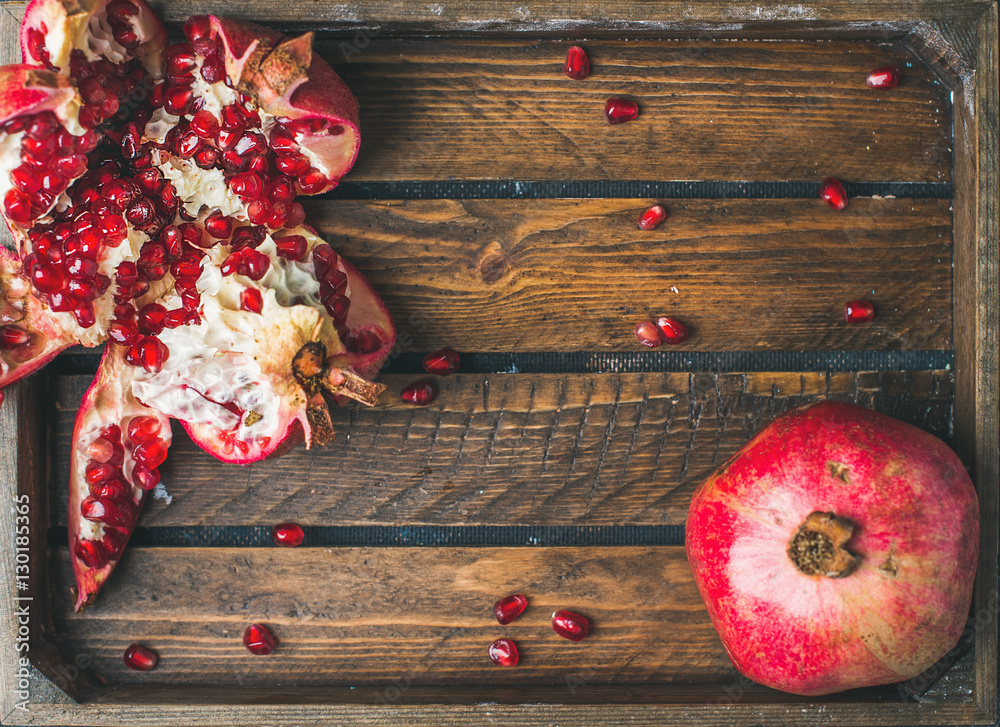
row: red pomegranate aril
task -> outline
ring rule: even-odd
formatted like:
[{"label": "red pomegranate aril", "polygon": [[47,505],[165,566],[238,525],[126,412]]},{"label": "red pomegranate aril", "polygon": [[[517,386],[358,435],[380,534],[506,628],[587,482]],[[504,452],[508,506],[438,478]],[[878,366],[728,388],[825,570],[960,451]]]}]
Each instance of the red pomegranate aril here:
[{"label": "red pomegranate aril", "polygon": [[860,324],[867,323],[873,320],[875,313],[873,305],[869,302],[864,300],[851,300],[844,304],[844,319],[849,324]]},{"label": "red pomegranate aril", "polygon": [[134,343],[126,354],[126,361],[135,366],[140,366],[150,373],[158,373],[169,356],[169,348],[154,336],[144,336]]},{"label": "red pomegranate aril", "polygon": [[166,312],[165,307],[157,303],[151,303],[146,305],[138,312],[137,321],[140,331],[149,335],[156,335],[163,330],[163,323]]},{"label": "red pomegranate aril", "polygon": [[85,473],[85,479],[88,484],[97,484],[111,480],[119,475],[119,470],[111,464],[92,462],[87,467]]},{"label": "red pomegranate aril", "polygon": [[234,175],[229,181],[229,187],[232,192],[244,199],[253,199],[261,195],[264,189],[263,183],[259,175],[256,172],[248,171]]},{"label": "red pomegranate aril", "polygon": [[276,202],[291,203],[295,198],[296,194],[295,183],[290,177],[283,175],[277,175],[271,182],[269,194],[269,198]]},{"label": "red pomegranate aril", "polygon": [[652,321],[643,321],[636,324],[634,330],[635,336],[641,344],[649,348],[654,348],[658,347],[662,344],[663,340],[657,327]]},{"label": "red pomegranate aril", "polygon": [[310,161],[305,155],[295,152],[291,152],[278,155],[275,162],[278,169],[284,174],[292,176],[296,176],[306,173],[310,168]]},{"label": "red pomegranate aril", "polygon": [[378,350],[381,346],[382,342],[379,336],[371,331],[362,331],[349,334],[346,343],[347,349],[353,352],[364,354],[371,353]]},{"label": "red pomegranate aril", "polygon": [[641,216],[638,222],[639,228],[645,230],[652,230],[658,227],[666,218],[667,214],[665,209],[660,205],[654,205],[646,210]]},{"label": "red pomegranate aril", "polygon": [[560,610],[552,614],[552,623],[554,631],[561,636],[572,641],[577,642],[581,641],[586,637],[589,632],[590,626],[588,619],[581,615],[570,611]]},{"label": "red pomegranate aril", "polygon": [[505,625],[511,623],[521,615],[527,607],[528,603],[527,597],[519,593],[499,599],[493,606],[493,613],[499,623]]},{"label": "red pomegranate aril", "polygon": [[100,79],[96,77],[91,77],[81,81],[78,86],[79,93],[84,103],[92,105],[100,105],[106,97],[107,93]]},{"label": "red pomegranate aril", "polygon": [[293,134],[287,129],[279,124],[276,124],[271,130],[269,138],[269,144],[276,153],[283,152],[297,152],[300,147]]},{"label": "red pomegranate aril", "polygon": [[677,319],[665,316],[661,316],[656,320],[655,324],[663,340],[670,345],[676,345],[685,341],[688,335],[688,330],[686,326]]},{"label": "red pomegranate aril", "polygon": [[113,341],[120,344],[130,346],[135,343],[139,335],[138,327],[134,321],[116,318],[112,322],[109,328],[109,338]]},{"label": "red pomegranate aril", "polygon": [[261,314],[263,307],[263,298],[260,290],[256,288],[245,288],[241,293],[241,308],[246,311]]},{"label": "red pomegranate aril", "polygon": [[270,631],[264,626],[258,623],[255,623],[248,626],[245,631],[243,637],[244,646],[252,653],[256,655],[266,655],[271,654],[275,647],[276,640]]},{"label": "red pomegranate aril", "polygon": [[265,199],[255,199],[249,205],[247,209],[248,218],[254,224],[264,224],[268,223],[273,212],[273,208],[270,202]]},{"label": "red pomegranate aril", "polygon": [[42,263],[33,267],[31,274],[31,279],[36,289],[43,293],[53,293],[61,289],[65,283],[65,277],[61,271],[53,265],[48,263]]},{"label": "red pomegranate aril", "polygon": [[108,563],[108,554],[101,542],[87,539],[78,540],[76,547],[76,555],[88,568],[97,569],[103,568]]},{"label": "red pomegranate aril", "polygon": [[165,461],[168,451],[162,440],[154,438],[142,442],[135,446],[132,455],[135,460],[150,468],[154,468],[158,467]]},{"label": "red pomegranate aril", "polygon": [[257,250],[252,248],[248,248],[244,250],[244,262],[245,268],[240,271],[252,280],[258,281],[262,279],[270,267],[270,258]]},{"label": "red pomegranate aril", "polygon": [[112,424],[101,431],[101,436],[116,445],[121,444],[121,428],[116,424]]},{"label": "red pomegranate aril", "polygon": [[305,219],[305,214],[303,206],[297,202],[288,203],[288,211],[285,226],[291,228],[297,227],[303,223]]},{"label": "red pomegranate aril", "polygon": [[179,135],[175,144],[176,153],[182,158],[190,158],[203,148],[205,142],[199,135],[190,130]]},{"label": "red pomegranate aril", "polygon": [[41,189],[41,178],[40,173],[36,170],[22,165],[14,168],[9,175],[11,181],[15,187],[26,195],[31,195]]},{"label": "red pomegranate aril", "polygon": [[[241,132],[245,130],[247,125],[246,120],[238,107],[234,103],[223,107],[220,122],[222,130],[229,132]],[[232,139],[233,144],[238,138],[238,136]]]},{"label": "red pomegranate aril", "polygon": [[304,194],[315,194],[320,192],[329,183],[329,179],[321,172],[317,169],[310,167],[308,171],[298,177],[298,183],[301,189]]},{"label": "red pomegranate aril", "polygon": [[134,226],[138,228],[145,226],[155,218],[155,210],[153,205],[147,198],[143,197],[134,201],[127,209],[125,213],[125,218]]},{"label": "red pomegranate aril", "polygon": [[144,490],[153,490],[160,482],[160,474],[158,469],[149,467],[144,464],[136,462],[133,468],[132,475],[133,480]]},{"label": "red pomegranate aril", "polygon": [[95,312],[92,303],[85,301],[81,301],[74,307],[73,314],[79,326],[83,328],[88,328],[94,325],[96,318]]},{"label": "red pomegranate aril", "polygon": [[76,256],[65,261],[66,269],[66,273],[71,276],[79,276],[91,278],[99,272],[99,264],[94,260],[88,257],[80,256]]},{"label": "red pomegranate aril", "polygon": [[9,218],[15,222],[23,225],[28,223],[34,219],[30,197],[19,190],[12,188],[6,194],[4,200],[5,209]]},{"label": "red pomegranate aril", "polygon": [[460,358],[458,353],[452,349],[446,347],[426,355],[422,362],[424,370],[428,373],[443,376],[449,375],[457,371],[460,364]]},{"label": "red pomegranate aril", "polygon": [[185,86],[175,86],[165,89],[163,96],[163,104],[164,108],[168,113],[179,116],[186,114],[189,109],[193,99],[193,92],[190,86]]},{"label": "red pomegranate aril", "polygon": [[413,383],[406,386],[401,390],[400,397],[403,402],[413,404],[419,406],[425,406],[431,403],[437,394],[437,388],[433,381],[425,380]]},{"label": "red pomegranate aril", "polygon": [[183,27],[183,32],[186,38],[192,43],[198,39],[210,37],[211,28],[210,21],[207,15],[191,16],[185,23]]},{"label": "red pomegranate aril", "polygon": [[567,51],[567,55],[564,67],[564,74],[568,77],[575,80],[584,80],[589,76],[590,70],[590,66],[589,59],[584,49],[578,46],[571,46]]},{"label": "red pomegranate aril", "polygon": [[189,43],[179,43],[171,46],[164,52],[164,58],[166,62],[166,70],[169,75],[177,76],[181,76],[190,72],[196,67],[197,63],[193,49]]},{"label": "red pomegranate aril", "polygon": [[819,196],[829,204],[833,208],[837,210],[843,210],[848,204],[848,197],[845,189],[840,181],[831,177],[823,180],[820,186]]},{"label": "red pomegranate aril", "polygon": [[271,538],[276,545],[283,547],[298,547],[303,543],[305,535],[303,528],[297,524],[293,523],[284,523],[273,526],[271,533]]},{"label": "red pomegranate aril", "polygon": [[4,325],[0,327],[0,349],[11,350],[25,346],[30,343],[31,337],[29,333],[23,329],[15,325]]},{"label": "red pomegranate aril", "polygon": [[[225,65],[223,60],[218,53],[218,45],[213,43],[205,42],[196,42],[195,47],[206,56],[201,69],[201,75],[208,83],[213,84],[225,80]],[[213,53],[204,53],[210,50],[217,51]]]},{"label": "red pomegranate aril", "polygon": [[121,518],[116,514],[114,504],[106,498],[102,498],[93,496],[89,496],[81,503],[81,514],[83,518],[92,521],[103,521],[111,523],[119,523]]},{"label": "red pomegranate aril", "polygon": [[114,458],[114,442],[104,437],[97,437],[89,446],[87,450],[88,456],[97,463],[108,463]]},{"label": "red pomegranate aril", "polygon": [[315,246],[312,251],[312,255],[315,277],[319,280],[324,280],[328,274],[336,265],[339,257],[327,243],[322,243]]},{"label": "red pomegranate aril", "polygon": [[613,125],[624,123],[636,119],[639,112],[636,102],[616,97],[612,97],[606,101],[604,111],[607,122]]},{"label": "red pomegranate aril", "polygon": [[124,664],[129,668],[138,671],[150,671],[156,666],[159,656],[147,648],[137,643],[133,643],[125,650],[123,658]]},{"label": "red pomegranate aril", "polygon": [[514,641],[507,638],[502,638],[492,642],[488,648],[488,656],[493,663],[499,666],[516,666],[519,660],[519,655],[518,650]]},{"label": "red pomegranate aril", "polygon": [[897,66],[891,65],[886,65],[873,70],[867,74],[866,83],[870,88],[883,89],[892,89],[898,87],[900,72]]},{"label": "red pomegranate aril", "polygon": [[164,319],[164,327],[167,329],[174,329],[183,325],[187,324],[189,312],[183,308],[179,308],[168,311]]},{"label": "red pomegranate aril", "polygon": [[116,20],[122,22],[128,22],[129,18],[138,15],[139,9],[134,3],[129,0],[113,0],[105,7],[110,20]]},{"label": "red pomegranate aril", "polygon": [[289,235],[275,239],[275,243],[278,256],[285,259],[296,261],[301,261],[307,250],[307,241],[302,235]]},{"label": "red pomegranate aril", "polygon": [[70,179],[74,179],[85,173],[87,166],[86,156],[82,154],[71,154],[57,158],[55,162],[56,170],[65,177]]},{"label": "red pomegranate aril", "polygon": [[215,137],[220,129],[219,122],[211,112],[204,108],[196,113],[190,122],[190,129],[198,136],[203,139],[211,139]]},{"label": "red pomegranate aril", "polygon": [[134,178],[135,182],[145,194],[152,196],[158,195],[164,185],[165,181],[157,168],[149,168],[137,172]]}]

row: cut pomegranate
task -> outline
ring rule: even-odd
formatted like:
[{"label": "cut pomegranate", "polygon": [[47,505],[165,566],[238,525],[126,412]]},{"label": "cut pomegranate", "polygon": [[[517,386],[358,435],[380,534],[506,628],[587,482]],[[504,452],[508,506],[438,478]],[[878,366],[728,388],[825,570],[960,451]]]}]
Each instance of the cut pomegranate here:
[{"label": "cut pomegranate", "polygon": [[267,655],[273,652],[277,640],[266,627],[258,623],[255,623],[248,626],[243,635],[243,644],[250,652],[256,655]]},{"label": "cut pomegranate", "polygon": [[424,370],[428,373],[442,376],[446,376],[452,374],[459,368],[460,362],[459,354],[451,348],[443,348],[425,356],[422,362]]},{"label": "cut pomegranate", "polygon": [[851,300],[844,304],[844,315],[845,321],[849,324],[860,324],[867,323],[873,320],[875,313],[873,305],[869,302],[864,300]]},{"label": "cut pomegranate", "polygon": [[514,641],[507,638],[501,638],[491,643],[488,649],[488,653],[489,657],[493,663],[499,666],[516,666],[519,660],[519,655],[518,650]]},{"label": "cut pomegranate", "polygon": [[660,346],[663,342],[660,332],[656,325],[651,321],[643,321],[636,324],[634,330],[635,336],[641,344],[649,348],[655,348]]},{"label": "cut pomegranate", "polygon": [[677,319],[665,316],[661,316],[656,320],[655,324],[663,340],[670,345],[676,345],[684,342],[688,336],[688,330],[686,326]]},{"label": "cut pomegranate", "polygon": [[620,98],[613,97],[606,100],[604,111],[607,122],[613,125],[624,123],[636,119],[639,113],[638,106],[636,102]]},{"label": "cut pomegranate", "polygon": [[887,65],[878,68],[868,73],[866,79],[867,86],[878,89],[892,89],[898,87],[900,73],[899,69],[893,65]]},{"label": "cut pomegranate", "polygon": [[403,388],[400,395],[402,402],[421,406],[425,406],[431,403],[436,396],[437,392],[437,386],[431,381],[425,380],[410,384]]},{"label": "cut pomegranate", "polygon": [[590,66],[589,59],[584,49],[578,46],[571,46],[567,51],[567,55],[564,67],[564,71],[565,75],[574,80],[584,80],[589,76],[590,70]]},{"label": "cut pomegranate", "polygon": [[589,632],[590,626],[588,619],[582,615],[569,611],[561,610],[552,614],[552,622],[553,628],[557,634],[569,640],[576,642],[582,641],[586,637]]},{"label": "cut pomegranate", "polygon": [[[178,418],[195,443],[222,460],[243,465],[281,453],[299,443],[324,444],[334,435],[327,405],[353,399],[372,405],[384,387],[370,382],[393,347],[396,333],[385,307],[363,277],[304,224],[305,214],[295,194],[329,191],[352,165],[359,147],[357,104],[347,87],[312,49],[312,33],[293,40],[252,24],[209,16],[194,17],[185,25],[186,41],[168,46],[165,27],[143,0],[94,0],[68,13],[63,0],[33,0],[27,7],[20,35],[26,64],[0,68],[0,156],[11,161],[0,176],[0,208],[13,233],[17,251],[0,250],[0,389],[31,372],[71,345],[97,346],[110,339],[95,382],[79,410],[71,460],[69,534],[79,610],[91,602],[118,562],[146,495],[157,486],[171,436],[168,417]],[[115,425],[118,438],[100,436]]]},{"label": "cut pomegranate", "polygon": [[666,211],[661,205],[655,205],[646,210],[640,217],[637,225],[644,230],[652,230],[656,228],[666,219],[667,215]]},{"label": "cut pomegranate", "polygon": [[498,622],[505,625],[510,623],[519,617],[526,610],[528,603],[527,598],[521,594],[516,594],[502,598],[494,604],[493,612]]},{"label": "cut pomegranate", "polygon": [[158,655],[145,647],[137,643],[132,643],[126,650],[123,657],[124,663],[129,669],[140,671],[150,671],[155,667],[158,661]]},{"label": "cut pomegranate", "polygon": [[284,547],[298,547],[303,543],[305,535],[303,528],[295,523],[285,523],[273,526],[271,533],[271,538],[275,544]]},{"label": "cut pomegranate", "polygon": [[820,186],[820,197],[828,203],[833,208],[837,210],[843,210],[848,204],[848,199],[846,191],[841,182],[834,178],[830,177],[823,180]]}]

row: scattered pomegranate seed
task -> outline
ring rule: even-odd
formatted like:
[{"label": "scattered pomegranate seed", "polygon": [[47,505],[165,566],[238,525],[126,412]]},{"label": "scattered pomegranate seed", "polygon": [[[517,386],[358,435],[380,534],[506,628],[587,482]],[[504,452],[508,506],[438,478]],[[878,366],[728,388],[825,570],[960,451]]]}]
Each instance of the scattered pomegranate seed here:
[{"label": "scattered pomegranate seed", "polygon": [[641,344],[649,348],[655,348],[660,346],[663,342],[659,330],[652,321],[643,321],[636,324],[634,331],[636,337]]},{"label": "scattered pomegranate seed", "polygon": [[616,125],[636,119],[639,113],[638,106],[635,102],[620,98],[612,97],[606,101],[604,110],[606,118],[609,124]]},{"label": "scattered pomegranate seed", "polygon": [[519,660],[519,654],[516,645],[511,639],[502,638],[491,643],[488,649],[488,653],[489,657],[493,663],[499,666],[516,666]]},{"label": "scattered pomegranate seed", "polygon": [[401,391],[400,398],[405,403],[409,403],[420,406],[426,406],[434,399],[437,393],[437,387],[432,381],[424,380],[406,386]]},{"label": "scattered pomegranate seed", "polygon": [[423,359],[423,368],[428,373],[442,376],[446,376],[452,374],[459,368],[460,362],[460,358],[458,353],[452,349],[446,347],[426,355]]},{"label": "scattered pomegranate seed", "polygon": [[830,177],[823,180],[820,187],[820,197],[826,201],[830,206],[837,210],[843,210],[848,204],[848,199],[846,191],[841,182],[834,178]]},{"label": "scattered pomegranate seed", "polygon": [[875,313],[873,305],[867,301],[863,300],[851,300],[844,304],[844,315],[845,321],[849,324],[860,324],[867,323],[873,320]]},{"label": "scattered pomegranate seed", "polygon": [[133,643],[125,650],[123,658],[124,663],[128,668],[139,671],[150,671],[156,666],[158,659],[158,655],[145,647],[137,643]]},{"label": "scattered pomegranate seed", "polygon": [[305,535],[303,528],[297,524],[293,523],[284,523],[273,526],[271,533],[271,538],[276,545],[284,547],[298,547],[303,543]]},{"label": "scattered pomegranate seed", "polygon": [[521,594],[516,594],[502,598],[494,604],[493,612],[498,622],[505,625],[510,623],[519,617],[524,611],[528,604],[527,598]]},{"label": "scattered pomegranate seed", "polygon": [[670,345],[676,345],[685,341],[688,335],[688,330],[686,326],[676,319],[666,316],[662,316],[656,319],[655,324],[660,333],[663,340]]},{"label": "scattered pomegranate seed", "polygon": [[274,649],[276,640],[269,630],[265,626],[255,623],[248,626],[245,631],[243,637],[244,646],[252,653],[256,655],[269,655]]},{"label": "scattered pomegranate seed", "polygon": [[589,76],[590,70],[590,66],[589,59],[584,49],[578,46],[571,46],[567,51],[567,55],[564,67],[564,72],[567,77],[576,80],[584,80]]},{"label": "scattered pomegranate seed", "polygon": [[654,205],[645,211],[641,216],[638,222],[638,226],[644,230],[652,230],[658,227],[666,218],[667,214],[665,209],[660,205]]},{"label": "scattered pomegranate seed", "polygon": [[898,86],[900,71],[896,66],[890,64],[873,70],[867,74],[866,83],[869,87],[879,89],[892,89]]},{"label": "scattered pomegranate seed", "polygon": [[586,637],[589,632],[590,626],[588,619],[579,614],[567,611],[558,611],[552,614],[552,623],[554,631],[561,636],[572,641],[577,642],[581,641]]}]

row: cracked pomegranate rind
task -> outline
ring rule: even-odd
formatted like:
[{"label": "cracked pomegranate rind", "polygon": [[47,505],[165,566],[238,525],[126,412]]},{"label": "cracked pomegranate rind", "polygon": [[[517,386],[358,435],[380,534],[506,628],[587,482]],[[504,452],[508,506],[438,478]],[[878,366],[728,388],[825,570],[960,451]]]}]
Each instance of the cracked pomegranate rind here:
[{"label": "cracked pomegranate rind", "polygon": [[385,306],[361,274],[308,227],[296,196],[332,189],[352,164],[358,152],[357,104],[347,87],[312,50],[312,34],[293,39],[249,23],[207,16],[192,17],[183,27],[187,40],[167,47],[162,23],[142,0],[74,2],[35,0],[27,9],[20,41],[27,64],[0,68],[0,209],[17,242],[17,251],[0,255],[0,388],[37,369],[70,344],[107,345],[96,379],[79,410],[72,446],[69,526],[78,610],[91,603],[117,563],[134,526],[147,491],[156,488],[171,439],[169,418],[176,418],[199,446],[222,461],[245,464],[279,454],[300,443],[324,443],[334,437],[328,402],[374,404],[384,387],[371,381],[395,343],[395,331]]}]

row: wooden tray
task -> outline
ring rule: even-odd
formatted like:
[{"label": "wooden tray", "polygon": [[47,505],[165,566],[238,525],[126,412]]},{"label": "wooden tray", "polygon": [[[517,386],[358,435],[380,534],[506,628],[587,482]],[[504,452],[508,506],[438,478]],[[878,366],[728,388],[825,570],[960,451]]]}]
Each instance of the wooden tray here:
[{"label": "wooden tray", "polygon": [[[14,496],[30,499],[30,590],[16,592],[16,559],[5,556],[0,567],[0,713],[4,724],[581,724],[968,724],[996,722],[998,517],[997,8],[995,2],[834,2],[771,6],[722,2],[362,3],[187,2],[157,3],[174,30],[191,14],[225,11],[293,32],[318,31],[317,47],[347,79],[362,103],[363,145],[360,161],[337,193],[308,203],[309,218],[382,292],[400,328],[400,349],[384,377],[390,390],[376,410],[341,410],[336,443],[244,469],[220,464],[198,451],[178,428],[164,478],[173,501],[150,500],[128,553],[92,611],[73,615],[65,531],[65,483],[72,419],[97,359],[73,352],[10,391],[0,413],[3,542],[15,543]],[[855,400],[916,424],[950,440],[974,472],[983,511],[981,554],[971,625],[955,650],[927,673],[902,685],[807,700],[752,685],[732,670],[695,590],[682,548],[685,513],[694,486],[776,413],[822,396]],[[433,405],[417,411],[397,403],[398,388],[417,377],[420,354],[445,344],[465,353],[462,373],[446,379]],[[673,311],[693,327],[690,342],[677,350],[638,351],[630,330],[637,319]],[[582,610],[596,625],[592,637],[578,645],[553,637],[547,615],[558,606]],[[239,638],[252,620],[270,624],[282,643],[270,658],[252,657]],[[601,117],[603,100],[619,93],[637,98],[643,111],[637,122],[610,128]],[[516,669],[495,669],[484,656],[487,643],[506,634],[520,642],[524,660]],[[495,598],[519,590],[533,605],[517,623],[500,628],[489,613]],[[588,47],[595,72],[585,83],[566,80],[560,66],[571,40]],[[307,548],[269,548],[267,527],[286,519],[308,526]],[[836,213],[815,197],[818,181],[829,174],[848,181],[852,204]],[[161,665],[146,675],[125,670],[120,654],[134,640],[158,651]],[[890,61],[904,69],[902,86],[884,94],[864,88],[864,72]],[[879,315],[869,327],[847,327],[839,319],[842,303],[857,296],[872,299]],[[17,60],[14,40],[23,4],[4,2],[0,32],[4,63]],[[635,229],[638,213],[655,200],[668,205],[670,219],[654,233]],[[29,641],[18,641],[18,610],[28,606]]]}]

